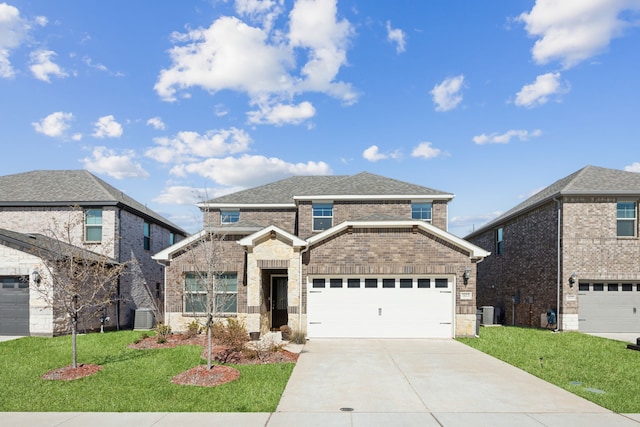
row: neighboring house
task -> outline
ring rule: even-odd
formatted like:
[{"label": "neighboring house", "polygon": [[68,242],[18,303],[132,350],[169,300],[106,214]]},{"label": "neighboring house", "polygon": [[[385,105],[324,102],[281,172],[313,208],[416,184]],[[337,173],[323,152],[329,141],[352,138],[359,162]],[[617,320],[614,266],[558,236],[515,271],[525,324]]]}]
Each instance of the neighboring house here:
[{"label": "neighboring house", "polygon": [[447,232],[447,204],[454,196],[448,193],[368,173],[350,176],[298,176],[220,197],[199,205],[204,214],[204,230],[155,255],[155,259],[166,264],[166,319],[174,329],[184,329],[185,325],[203,315],[198,308],[206,297],[193,282],[202,263],[200,248],[203,237],[211,233],[220,243],[217,269],[228,284],[228,293],[233,294],[222,310],[226,316],[235,316],[244,321],[250,332],[274,330],[284,325],[306,332],[308,337],[449,337],[474,335],[476,318],[475,283],[476,264],[484,259],[489,253]]},{"label": "neighboring house", "polygon": [[[136,309],[161,316],[164,268],[151,258],[153,254],[186,237],[187,233],[158,214],[85,170],[40,170],[0,177],[0,228],[25,234],[40,234],[51,237],[128,264],[127,273],[121,277],[114,314],[108,327],[132,326]],[[0,335],[54,335],[66,332],[56,329],[57,319],[42,320],[41,305],[34,291],[30,293],[28,306],[23,302],[20,307],[11,309],[13,314],[24,320],[10,327],[6,326],[2,319],[8,315],[7,300],[11,298],[6,291],[1,294],[0,308]],[[0,257],[0,278],[5,289],[24,289],[23,278],[31,278],[36,264],[21,261],[27,254],[23,251],[19,254],[11,249],[19,257],[7,256]],[[8,247],[0,240],[0,251],[10,251]]]},{"label": "neighboring house", "polygon": [[466,237],[471,242],[494,253],[478,267],[478,306],[495,306],[503,315],[504,323],[540,327],[556,327],[548,324],[546,312],[552,310],[559,315],[557,326],[560,330],[578,330],[586,332],[640,332],[640,244],[638,222],[638,203],[640,199],[640,174],[592,166],[588,166],[554,183]]}]

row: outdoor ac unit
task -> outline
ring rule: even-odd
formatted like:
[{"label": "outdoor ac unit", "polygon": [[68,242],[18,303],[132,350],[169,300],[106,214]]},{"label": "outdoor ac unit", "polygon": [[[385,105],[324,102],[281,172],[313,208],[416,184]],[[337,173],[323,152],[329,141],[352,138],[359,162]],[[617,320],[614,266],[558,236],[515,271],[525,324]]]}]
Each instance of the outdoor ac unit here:
[{"label": "outdoor ac unit", "polygon": [[148,330],[153,329],[154,325],[154,315],[152,309],[136,309],[134,316],[134,330]]}]

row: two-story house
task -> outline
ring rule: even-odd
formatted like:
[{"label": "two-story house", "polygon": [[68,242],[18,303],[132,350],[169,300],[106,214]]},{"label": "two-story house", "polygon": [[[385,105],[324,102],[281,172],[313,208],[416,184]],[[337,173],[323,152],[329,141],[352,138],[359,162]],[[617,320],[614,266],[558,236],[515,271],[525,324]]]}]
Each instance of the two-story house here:
[{"label": "two-story house", "polygon": [[640,332],[640,244],[638,222],[638,203],[640,199],[640,174],[592,166],[586,167],[557,181],[469,235],[465,239],[493,253],[478,267],[478,305],[496,307],[504,316],[503,321],[508,324],[549,327],[546,314],[550,310],[558,314],[557,327],[562,330],[578,330],[586,332]]},{"label": "two-story house", "polygon": [[[110,258],[119,263],[127,263],[127,273],[121,277],[108,327],[132,326],[136,310],[143,310],[161,317],[164,268],[151,258],[153,254],[183,239],[187,233],[158,214],[87,171],[81,170],[39,170],[0,177],[0,229],[5,231],[0,239],[0,280],[2,284],[0,291],[0,335],[54,335],[65,333],[64,324],[50,308],[45,308],[34,289],[33,274],[39,264],[37,243],[29,235],[52,238]],[[23,233],[21,237],[10,232]]]},{"label": "two-story house", "polygon": [[222,314],[241,318],[250,332],[265,332],[285,325],[307,333],[308,337],[447,337],[475,335],[476,315],[475,284],[476,265],[490,253],[447,232],[447,206],[454,196],[449,193],[364,172],[350,176],[297,176],[213,199],[199,205],[204,214],[204,227],[201,232],[155,255],[155,259],[166,264],[165,312],[167,320],[177,331],[201,315],[202,298],[215,298],[215,295],[202,295],[202,288],[193,284],[199,269],[206,264],[203,238],[211,236],[219,242],[219,249],[215,252],[218,275],[228,283],[227,291],[233,295],[221,307]]}]

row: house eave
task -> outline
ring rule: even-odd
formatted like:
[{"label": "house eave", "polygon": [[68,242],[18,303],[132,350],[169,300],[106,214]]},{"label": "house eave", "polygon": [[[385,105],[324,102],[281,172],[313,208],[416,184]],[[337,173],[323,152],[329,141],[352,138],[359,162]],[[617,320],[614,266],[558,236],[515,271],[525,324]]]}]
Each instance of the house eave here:
[{"label": "house eave", "polygon": [[349,200],[369,200],[367,201],[374,200],[451,200],[456,196],[451,194],[442,195],[424,194],[408,194],[406,195],[316,195],[294,196],[293,199],[297,201],[301,201],[342,200],[340,201]]}]

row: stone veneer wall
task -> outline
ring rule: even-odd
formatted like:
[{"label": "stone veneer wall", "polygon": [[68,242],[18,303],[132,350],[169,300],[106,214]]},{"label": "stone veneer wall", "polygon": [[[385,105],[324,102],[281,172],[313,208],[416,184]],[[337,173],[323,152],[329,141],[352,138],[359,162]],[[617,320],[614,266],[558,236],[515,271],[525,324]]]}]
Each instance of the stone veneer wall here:
[{"label": "stone veneer wall", "polygon": [[[475,263],[471,262],[468,254],[448,243],[422,231],[415,232],[411,229],[363,229],[355,228],[351,233],[346,230],[310,249],[303,257],[303,305],[306,305],[306,284],[308,276],[319,275],[382,275],[413,276],[423,274],[439,274],[456,277],[456,288],[455,302],[456,328],[456,336],[473,336],[475,332],[476,300],[476,286]],[[472,268],[471,276],[466,286],[462,285],[463,281],[462,276],[467,267]],[[459,292],[471,292],[472,298],[468,300],[461,300]]]}]

